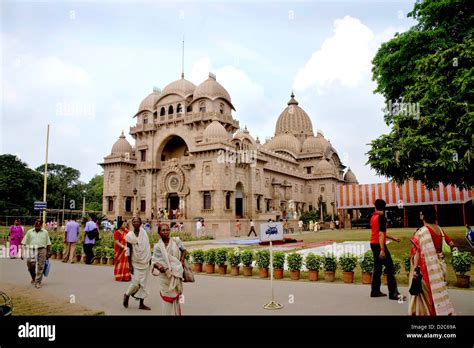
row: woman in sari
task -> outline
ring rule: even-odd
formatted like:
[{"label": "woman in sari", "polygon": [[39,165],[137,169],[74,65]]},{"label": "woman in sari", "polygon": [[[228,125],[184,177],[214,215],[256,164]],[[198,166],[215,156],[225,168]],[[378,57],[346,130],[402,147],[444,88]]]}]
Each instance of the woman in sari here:
[{"label": "woman in sari", "polygon": [[160,295],[162,299],[162,315],[181,315],[181,310],[179,300],[183,290],[183,270],[186,250],[181,240],[177,237],[170,238],[170,227],[166,224],[160,224],[158,227],[158,232],[161,238],[155,245],[152,259],[153,269],[159,269],[159,277]]},{"label": "woman in sari", "polygon": [[432,207],[426,207],[421,214],[424,226],[417,230],[411,240],[413,246],[410,254],[411,258],[411,265],[409,279],[409,287],[418,276],[416,270],[418,266],[421,274],[421,293],[417,295],[410,295],[409,306],[409,315],[425,316],[454,315],[454,309],[448,295],[446,284],[446,274],[447,270],[446,265],[442,251],[442,246],[443,238],[452,249],[454,244],[447,234],[436,224],[436,210]]},{"label": "woman in sari", "polygon": [[20,250],[21,240],[22,242],[24,232],[20,220],[15,220],[14,224],[10,228],[9,241],[10,239],[9,256],[11,258],[17,258],[18,252]]},{"label": "woman in sari", "polygon": [[128,231],[122,221],[118,221],[118,229],[114,233],[114,273],[116,281],[131,281],[131,276],[129,266],[128,256],[126,252],[127,248],[127,243],[124,237],[127,235]]}]

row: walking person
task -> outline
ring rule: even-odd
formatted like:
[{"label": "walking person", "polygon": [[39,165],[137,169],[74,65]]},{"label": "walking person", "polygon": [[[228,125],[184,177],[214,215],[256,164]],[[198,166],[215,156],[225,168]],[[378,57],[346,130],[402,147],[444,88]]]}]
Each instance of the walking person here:
[{"label": "walking person", "polygon": [[30,284],[34,284],[37,289],[41,288],[45,263],[51,253],[51,243],[48,231],[42,228],[42,220],[38,219],[35,222],[34,228],[29,230],[24,237],[21,243],[22,245],[22,250],[21,259],[23,259],[25,254],[27,258],[27,267],[32,279]]},{"label": "walking person", "polygon": [[385,213],[386,202],[380,198],[375,201],[375,210],[372,215],[370,222],[372,233],[371,235],[370,246],[373,253],[374,261],[374,268],[371,286],[371,297],[377,297],[388,296],[380,291],[381,284],[382,266],[385,266],[385,270],[387,274],[387,282],[389,293],[389,299],[394,300],[405,300],[405,297],[399,293],[395,276],[395,270],[391,256],[386,244],[386,240],[390,239],[396,242],[400,242],[399,238],[394,237],[387,235],[387,223]]},{"label": "walking person", "polygon": [[300,235],[303,231],[303,222],[304,221],[300,220],[298,222],[298,229],[300,233]]},{"label": "walking person", "polygon": [[447,292],[446,281],[447,270],[445,261],[442,250],[443,238],[453,250],[456,250],[453,242],[440,226],[436,225],[436,210],[432,206],[424,207],[420,216],[423,221],[424,226],[416,231],[411,240],[412,245],[410,263],[409,285],[411,289],[414,282],[418,282],[420,293],[416,294],[410,294],[409,305],[409,315],[423,316],[454,315],[454,309]]},{"label": "walking person", "polygon": [[74,216],[66,225],[65,234],[65,244],[63,262],[65,263],[69,261],[71,263],[75,263],[75,255],[76,245],[78,240],[79,234],[79,224]]},{"label": "walking person", "polygon": [[86,255],[86,264],[91,264],[95,258],[94,255],[93,248],[95,245],[97,237],[98,239],[97,217],[93,217],[88,219],[90,220],[86,223],[84,231],[83,248],[84,252]]},{"label": "walking person", "polygon": [[196,235],[198,238],[201,237],[202,229],[202,224],[201,219],[198,219],[196,223]]},{"label": "walking person", "polygon": [[24,230],[19,219],[15,219],[14,223],[15,224],[10,227],[9,238],[9,257],[12,258],[17,258],[18,255],[20,251],[21,245],[22,240],[24,236]]},{"label": "walking person", "polygon": [[158,232],[161,238],[155,245],[152,260],[153,269],[159,269],[159,274],[160,296],[162,300],[162,315],[181,315],[181,309],[179,301],[181,295],[183,291],[183,273],[186,251],[183,242],[177,237],[170,238],[170,227],[166,224],[161,224],[158,228]]},{"label": "walking person", "polygon": [[131,279],[127,250],[127,243],[125,237],[128,231],[121,219],[118,223],[118,227],[114,233],[114,275],[116,281],[130,281]]},{"label": "walking person", "polygon": [[240,221],[238,220],[240,219],[237,219],[235,225],[235,237],[240,237],[241,225]]},{"label": "walking person", "polygon": [[144,299],[148,296],[147,285],[147,280],[150,267],[151,253],[149,240],[147,232],[141,227],[142,222],[140,217],[133,217],[132,220],[133,231],[128,232],[125,238],[129,252],[129,256],[128,256],[130,272],[132,276],[131,283],[123,297],[123,306],[128,309],[129,299],[132,295],[135,299],[139,299],[139,309],[150,310],[150,308],[144,304]]},{"label": "walking person", "polygon": [[250,234],[253,233],[254,233],[257,238],[257,234],[255,230],[255,225],[253,220],[251,218],[250,220],[250,230],[248,234],[248,237],[250,237]]}]

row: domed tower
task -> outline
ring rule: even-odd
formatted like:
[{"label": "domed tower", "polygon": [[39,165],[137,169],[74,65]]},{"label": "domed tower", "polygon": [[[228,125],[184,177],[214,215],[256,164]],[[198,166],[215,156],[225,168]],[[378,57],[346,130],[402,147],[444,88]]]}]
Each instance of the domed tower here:
[{"label": "domed tower", "polygon": [[133,201],[134,196],[133,192],[135,183],[135,177],[134,170],[136,163],[136,159],[134,151],[131,145],[127,140],[122,130],[122,133],[117,141],[113,145],[110,154],[104,158],[104,162],[99,164],[104,169],[103,202],[103,214],[110,219],[114,219],[118,216],[125,218],[131,218],[132,216],[134,202]]},{"label": "domed tower", "polygon": [[298,104],[293,93],[292,92],[291,99],[287,102],[288,106],[283,110],[278,119],[276,125],[275,136],[288,133],[291,134],[299,140],[301,145],[305,139],[310,136],[314,136],[313,131],[312,123],[308,115]]},{"label": "domed tower", "polygon": [[349,167],[347,171],[344,176],[344,179],[345,183],[350,184],[358,184],[358,181],[354,173],[353,172]]}]

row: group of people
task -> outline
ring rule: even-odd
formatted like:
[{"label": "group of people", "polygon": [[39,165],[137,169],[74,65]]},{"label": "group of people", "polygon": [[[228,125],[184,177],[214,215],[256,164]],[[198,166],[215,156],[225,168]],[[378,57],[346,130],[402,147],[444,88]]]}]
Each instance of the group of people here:
[{"label": "group of people", "polygon": [[[179,220],[181,217],[181,213],[179,208],[177,208],[169,210],[166,208],[164,209],[159,209],[159,219],[162,220]],[[155,216],[151,217],[153,218]],[[154,213],[152,213],[153,214],[154,216]]]},{"label": "group of people", "polygon": [[[420,218],[423,222],[423,226],[416,231],[411,239],[412,246],[410,254],[410,264],[409,285],[411,290],[416,281],[420,284],[418,291],[410,291],[409,310],[409,315],[454,315],[454,309],[448,295],[446,283],[447,268],[442,249],[443,239],[455,251],[454,243],[444,231],[436,222],[436,210],[430,206],[425,206],[420,214]],[[382,266],[385,266],[385,271],[387,275],[388,295],[389,299],[403,301],[407,298],[400,294],[397,287],[393,262],[386,243],[387,239],[400,243],[400,239],[387,234],[387,221],[385,215],[386,202],[378,198],[375,202],[375,210],[372,215],[370,222],[372,232],[370,245],[374,258],[374,270],[372,275],[371,292],[371,297],[382,297],[387,295],[381,291]]]}]

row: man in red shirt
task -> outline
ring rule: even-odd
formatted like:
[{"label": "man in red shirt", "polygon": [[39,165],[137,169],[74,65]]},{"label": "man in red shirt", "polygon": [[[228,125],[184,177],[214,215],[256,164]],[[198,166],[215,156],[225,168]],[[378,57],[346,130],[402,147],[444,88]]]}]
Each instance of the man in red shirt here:
[{"label": "man in red shirt", "polygon": [[375,201],[375,210],[371,218],[370,222],[372,233],[370,242],[370,246],[374,257],[374,268],[372,276],[371,291],[371,297],[376,297],[387,296],[379,290],[381,286],[382,266],[383,264],[385,267],[385,271],[387,274],[387,282],[389,293],[389,298],[393,300],[406,299],[398,291],[393,262],[389,251],[386,244],[386,240],[390,239],[397,242],[401,242],[399,238],[394,237],[387,235],[387,221],[385,215],[386,202],[380,198]]}]

